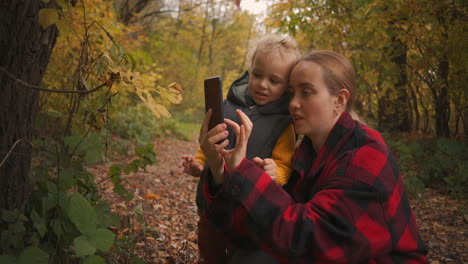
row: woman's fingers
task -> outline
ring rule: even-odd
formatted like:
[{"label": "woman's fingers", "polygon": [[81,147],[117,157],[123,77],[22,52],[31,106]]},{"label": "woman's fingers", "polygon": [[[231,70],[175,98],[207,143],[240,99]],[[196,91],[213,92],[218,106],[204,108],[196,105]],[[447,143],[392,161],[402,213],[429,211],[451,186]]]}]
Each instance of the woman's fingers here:
[{"label": "woman's fingers", "polygon": [[229,141],[230,140],[226,139],[224,140],[220,143],[219,144],[215,144],[214,147],[216,152],[221,153],[224,148],[228,146],[229,142]]},{"label": "woman's fingers", "polygon": [[199,140],[200,143],[201,141],[203,136],[207,134],[208,130],[208,125],[210,121],[212,114],[212,109],[209,109],[206,114],[205,119],[203,121],[202,125],[200,129]]},{"label": "woman's fingers", "polygon": [[251,121],[247,115],[240,110],[237,110],[236,113],[239,117],[241,121],[242,125],[240,127],[240,131],[239,135],[237,135],[239,139],[236,143],[242,147],[246,147],[247,145],[248,140],[250,136],[251,132],[253,126]]},{"label": "woman's fingers", "polygon": [[232,128],[236,136],[238,136],[240,132],[240,128],[239,124],[229,119],[224,119],[224,122]]},{"label": "woman's fingers", "polygon": [[208,139],[207,140],[210,145],[214,145],[217,144],[227,138],[228,134],[228,132],[225,128],[225,126],[224,124],[220,124],[208,132],[207,137],[208,135]]},{"label": "woman's fingers", "polygon": [[237,110],[236,112],[240,119],[243,126],[244,125],[246,128],[246,133],[247,131],[249,136],[252,129],[253,125],[251,121],[247,115],[240,110]]}]

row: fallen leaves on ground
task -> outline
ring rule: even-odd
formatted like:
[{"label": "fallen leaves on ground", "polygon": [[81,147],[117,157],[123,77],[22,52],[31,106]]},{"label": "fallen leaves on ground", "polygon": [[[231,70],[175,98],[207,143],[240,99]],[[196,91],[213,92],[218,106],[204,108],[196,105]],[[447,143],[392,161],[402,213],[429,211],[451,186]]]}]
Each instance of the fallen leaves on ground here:
[{"label": "fallen leaves on ground", "polygon": [[411,206],[416,216],[419,229],[423,239],[426,245],[429,249],[429,257],[432,264],[452,263],[463,264],[468,262],[468,205],[467,200],[455,200],[435,190],[430,189],[426,189],[419,198],[411,200]]},{"label": "fallen leaves on ground", "polygon": [[[158,165],[147,167],[146,172],[140,172],[128,175],[121,175],[128,181],[124,184],[127,189],[133,192],[135,198],[130,201],[127,201],[112,191],[112,183],[108,180],[99,185],[99,190],[102,198],[111,204],[111,209],[120,216],[121,226],[118,232],[120,236],[124,235],[135,242],[133,253],[137,255],[147,263],[198,263],[197,228],[198,216],[196,210],[195,195],[198,179],[188,175],[179,173],[178,165],[182,154],[192,154],[196,152],[198,146],[197,142],[191,142],[162,139],[155,142],[155,149]],[[95,175],[99,175],[98,182],[106,177],[110,164],[104,164],[91,168]],[[138,211],[142,212],[144,225],[139,220]],[[128,164],[135,157],[128,157]],[[117,259],[116,262],[125,261]]]},{"label": "fallen leaves on ground", "polygon": [[[198,146],[196,142],[181,141],[168,139],[157,139],[155,143],[155,150],[159,164],[147,168],[147,172],[141,172],[124,176],[127,182],[126,187],[134,193],[135,197],[132,201],[126,201],[112,191],[112,183],[108,179],[98,186],[103,199],[111,204],[111,209],[121,217],[121,227],[116,231],[119,237],[126,236],[130,241],[131,250],[130,254],[136,254],[147,263],[198,263],[197,235],[196,230],[198,218],[196,211],[195,195],[198,179],[185,174],[180,174],[178,166],[181,154],[194,154]],[[447,196],[427,188],[421,197],[412,199],[411,204],[417,218],[417,222],[424,241],[429,248],[429,257],[432,263],[467,263],[468,259],[468,227],[468,214],[466,201],[458,201],[451,199]],[[102,164],[91,169],[98,177],[97,182],[106,177],[110,164]],[[124,254],[113,256],[115,263],[122,263],[126,261]],[[127,157],[129,163],[135,157]]]}]

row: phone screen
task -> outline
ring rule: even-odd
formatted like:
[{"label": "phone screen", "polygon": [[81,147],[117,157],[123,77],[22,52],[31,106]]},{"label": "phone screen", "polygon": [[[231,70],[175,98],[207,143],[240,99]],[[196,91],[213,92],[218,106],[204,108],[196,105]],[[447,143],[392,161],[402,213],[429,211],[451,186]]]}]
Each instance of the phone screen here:
[{"label": "phone screen", "polygon": [[208,130],[219,124],[223,122],[222,95],[222,86],[221,77],[216,76],[214,77],[208,78],[204,80],[205,105],[205,110],[207,111],[211,108],[213,113],[210,120]]}]

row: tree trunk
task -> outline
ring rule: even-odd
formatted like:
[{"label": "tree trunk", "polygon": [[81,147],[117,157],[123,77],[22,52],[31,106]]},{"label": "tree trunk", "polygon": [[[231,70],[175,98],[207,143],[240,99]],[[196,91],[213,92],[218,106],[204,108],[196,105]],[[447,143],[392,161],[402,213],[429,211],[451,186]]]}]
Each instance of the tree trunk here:
[{"label": "tree trunk", "polygon": [[409,88],[411,97],[412,107],[414,113],[414,117],[413,124],[412,126],[414,131],[419,131],[420,125],[420,114],[418,106],[417,97],[414,88],[413,88],[410,86]]},{"label": "tree trunk", "polygon": [[[41,1],[17,0],[5,0],[0,3],[0,68],[0,88],[1,92],[0,105],[0,209],[16,209],[24,210],[32,188],[28,180],[28,176],[31,160],[32,139],[34,127],[34,122],[37,111],[39,92],[21,84],[18,79],[35,86],[40,86],[41,81],[44,74],[57,37],[57,29],[55,25],[42,29],[38,21],[38,15],[39,9],[52,5],[51,1],[48,5]],[[8,76],[4,71],[16,77]]]},{"label": "tree trunk", "polygon": [[197,69],[201,62],[203,52],[203,48],[205,44],[206,33],[206,29],[209,19],[209,3],[211,3],[207,0],[206,3],[206,7],[204,20],[202,25],[202,29],[199,47],[197,59]]},{"label": "tree trunk", "polygon": [[126,25],[128,25],[131,20],[145,8],[146,8],[150,1],[148,0],[124,0],[118,8],[119,16],[120,20]]},{"label": "tree trunk", "polygon": [[441,80],[439,85],[440,87],[438,96],[433,99],[435,99],[436,121],[436,135],[439,137],[450,137],[449,123],[450,117],[450,107],[448,93],[448,78],[449,66],[448,61],[445,59],[439,62],[439,76]]},{"label": "tree trunk", "polygon": [[465,107],[463,111],[462,117],[463,125],[463,129],[464,141],[467,142],[468,142],[468,107]]},{"label": "tree trunk", "polygon": [[397,94],[397,99],[392,102],[394,105],[393,120],[394,124],[393,125],[396,130],[403,132],[409,132],[411,128],[410,119],[410,107],[408,94],[407,92],[408,80],[406,72],[407,60],[407,46],[394,38],[393,37],[392,44],[394,47],[392,54],[393,55],[392,62],[394,62],[399,70],[398,75],[398,80],[395,85],[395,89]]}]

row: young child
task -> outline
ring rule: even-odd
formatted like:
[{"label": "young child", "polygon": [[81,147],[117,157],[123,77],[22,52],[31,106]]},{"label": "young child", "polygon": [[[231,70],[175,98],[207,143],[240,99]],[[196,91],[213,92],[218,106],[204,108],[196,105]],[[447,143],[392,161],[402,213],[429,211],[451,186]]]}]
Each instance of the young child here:
[{"label": "young child", "polygon": [[[288,110],[290,96],[287,92],[290,71],[300,57],[300,53],[294,40],[276,35],[268,35],[259,40],[251,55],[251,61],[250,70],[246,72],[230,86],[227,97],[223,104],[224,110],[224,117],[240,123],[235,112],[240,109],[249,116],[254,125],[247,147],[247,158],[253,159],[255,163],[272,177],[278,184],[283,185],[287,182],[291,171],[296,136]],[[198,224],[198,243],[201,257],[206,264],[227,263],[226,248],[226,242],[224,236],[203,214],[203,208],[199,207],[200,220]],[[196,156],[184,155],[180,164],[183,172],[197,177],[201,175],[205,167],[205,156],[199,147]],[[235,136],[231,131],[228,138],[230,143],[228,148],[233,148],[236,141]],[[200,205],[199,200],[203,197],[200,185],[197,191],[197,205]]]}]

